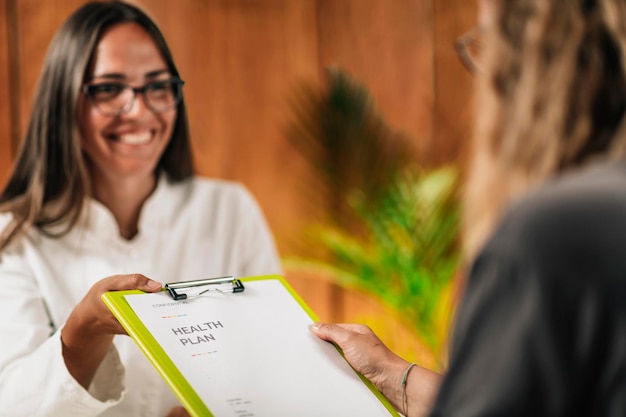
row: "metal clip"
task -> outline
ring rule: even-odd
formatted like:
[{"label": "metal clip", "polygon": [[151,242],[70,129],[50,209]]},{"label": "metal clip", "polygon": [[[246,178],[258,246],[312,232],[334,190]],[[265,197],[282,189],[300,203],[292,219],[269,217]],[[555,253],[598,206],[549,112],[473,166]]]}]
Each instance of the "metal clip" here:
[{"label": "metal clip", "polygon": [[225,277],[221,277],[204,279],[189,281],[170,283],[165,283],[165,288],[174,300],[184,300],[193,297],[199,297],[209,292],[230,293],[236,293],[243,292],[245,288],[242,282],[238,279],[231,276],[227,276]]}]

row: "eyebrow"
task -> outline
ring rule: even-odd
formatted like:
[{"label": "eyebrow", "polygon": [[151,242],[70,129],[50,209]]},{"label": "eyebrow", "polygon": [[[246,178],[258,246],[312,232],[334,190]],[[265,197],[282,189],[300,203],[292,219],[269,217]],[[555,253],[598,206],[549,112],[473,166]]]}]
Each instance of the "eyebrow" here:
[{"label": "eyebrow", "polygon": [[[120,73],[107,73],[99,75],[94,74],[91,78],[91,80],[98,78],[117,80],[122,80],[126,79],[126,74]],[[161,69],[159,70],[151,71],[145,74],[145,78],[148,79],[154,78],[165,73],[170,73],[170,69]]]}]

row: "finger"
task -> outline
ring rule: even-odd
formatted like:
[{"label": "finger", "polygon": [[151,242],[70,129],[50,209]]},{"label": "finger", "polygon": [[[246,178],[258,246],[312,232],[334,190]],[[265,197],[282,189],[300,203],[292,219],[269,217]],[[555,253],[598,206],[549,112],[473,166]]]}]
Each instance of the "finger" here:
[{"label": "finger", "polygon": [[348,339],[352,331],[336,324],[332,324],[317,322],[312,325],[311,328],[312,332],[322,339],[331,342],[336,343],[340,345]]},{"label": "finger", "polygon": [[311,326],[312,330],[319,336],[329,336],[343,333],[337,328],[343,329],[351,333],[356,333],[364,335],[370,335],[374,334],[370,327],[366,325],[353,323],[342,323],[328,324],[317,322]]},{"label": "finger", "polygon": [[141,274],[127,274],[125,275],[117,275],[105,278],[98,283],[102,286],[103,291],[112,291],[136,289],[148,292],[155,292],[160,290],[162,286],[158,281],[155,281]]}]

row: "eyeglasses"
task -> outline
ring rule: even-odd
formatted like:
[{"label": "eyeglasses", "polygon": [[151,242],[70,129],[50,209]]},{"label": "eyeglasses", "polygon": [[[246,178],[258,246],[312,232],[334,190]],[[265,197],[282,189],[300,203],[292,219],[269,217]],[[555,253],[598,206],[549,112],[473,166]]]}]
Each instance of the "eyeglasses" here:
[{"label": "eyeglasses", "polygon": [[110,116],[117,116],[128,112],[132,107],[137,94],[141,93],[147,107],[151,110],[157,113],[164,112],[173,109],[180,103],[182,96],[182,88],[184,81],[176,77],[167,79],[152,81],[141,87],[133,87],[125,83],[113,82],[106,82],[94,84],[86,84],[81,87],[81,91],[87,95],[97,111],[103,115]]},{"label": "eyeglasses", "polygon": [[484,30],[481,26],[476,26],[455,40],[455,49],[461,61],[468,71],[469,71],[474,75],[478,75],[483,72],[480,67],[480,54],[483,46],[482,37]]}]

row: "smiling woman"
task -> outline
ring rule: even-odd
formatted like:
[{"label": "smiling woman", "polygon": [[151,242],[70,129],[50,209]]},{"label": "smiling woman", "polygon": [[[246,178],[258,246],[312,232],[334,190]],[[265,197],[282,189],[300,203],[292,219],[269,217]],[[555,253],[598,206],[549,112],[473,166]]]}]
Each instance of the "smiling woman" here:
[{"label": "smiling woman", "polygon": [[118,1],[87,3],[70,16],[52,40],[38,86],[27,130],[6,188],[0,193],[0,315],[13,318],[0,322],[0,340],[12,342],[0,344],[0,410],[10,416],[185,416],[186,412],[131,339],[118,336],[126,333],[100,299],[104,291],[134,289],[152,292],[162,289],[160,282],[216,276],[244,276],[281,273],[277,251],[261,210],[248,191],[238,183],[197,178],[194,174],[181,78],[161,32],[149,17],[136,7]]},{"label": "smiling woman", "polygon": [[[139,24],[130,22],[114,26],[104,32],[91,60],[85,78],[90,101],[82,94],[79,99],[79,125],[83,150],[87,156],[86,165],[92,176],[92,192],[95,197],[109,207],[117,206],[118,201],[127,201],[131,198],[139,197],[138,202],[144,199],[154,190],[156,178],[153,174],[159,160],[171,138],[177,114],[177,97],[158,88],[171,82],[171,73],[154,40]],[[117,217],[120,229],[127,233],[127,238],[133,237],[136,232],[138,210],[120,210]],[[136,98],[135,88],[146,93]],[[119,194],[126,191],[132,195]]]}]

